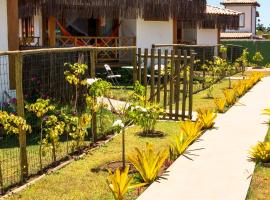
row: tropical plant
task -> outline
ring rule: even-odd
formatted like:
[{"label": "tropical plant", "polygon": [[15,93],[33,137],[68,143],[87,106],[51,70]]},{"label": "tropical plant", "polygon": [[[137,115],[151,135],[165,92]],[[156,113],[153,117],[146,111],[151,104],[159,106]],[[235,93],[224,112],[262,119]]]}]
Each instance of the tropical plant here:
[{"label": "tropical plant", "polygon": [[109,175],[107,179],[107,183],[110,189],[113,194],[115,200],[124,200],[124,197],[128,190],[140,187],[142,187],[145,185],[144,183],[133,185],[132,186],[133,178],[128,176],[129,170],[129,166],[128,166],[121,172],[119,168],[118,168],[113,174],[111,170],[109,170]]},{"label": "tropical plant", "polygon": [[[263,114],[266,115],[270,117],[270,108],[266,108],[268,109],[264,109]],[[270,119],[269,121],[269,126],[270,124]]]},{"label": "tropical plant", "polygon": [[233,88],[234,89],[237,96],[240,97],[244,95],[246,91],[246,85],[243,81],[239,81]]},{"label": "tropical plant", "polygon": [[260,52],[256,52],[252,59],[254,59],[252,60],[256,63],[257,67],[261,66],[262,62],[264,59],[261,53]]},{"label": "tropical plant", "polygon": [[193,122],[189,120],[181,122],[180,123],[180,132],[183,132],[188,137],[194,138],[194,139],[199,137],[202,133],[202,126],[201,124],[197,122]]},{"label": "tropical plant", "polygon": [[202,129],[209,129],[213,128],[215,119],[216,119],[217,115],[216,113],[210,110],[202,109],[200,110],[199,111],[198,109],[197,114],[198,112],[197,121],[200,125],[201,123]]},{"label": "tropical plant", "polygon": [[225,89],[223,92],[224,95],[226,100],[227,105],[231,106],[232,105],[236,102],[236,94],[234,90],[232,89]]},{"label": "tropical plant", "polygon": [[267,142],[258,142],[256,146],[252,147],[250,151],[250,157],[252,161],[257,162],[266,163],[270,163],[270,141],[265,141]]},{"label": "tropical plant", "polygon": [[59,136],[63,134],[64,133],[65,123],[61,121],[54,115],[51,115],[47,118],[46,118],[44,126],[44,132],[46,133],[46,137],[42,141],[45,147],[50,147],[48,148],[52,149],[52,153],[53,161],[56,162],[56,152],[59,146]]},{"label": "tropical plant", "polygon": [[128,109],[127,113],[130,119],[132,119],[136,125],[140,126],[143,130],[143,134],[146,136],[150,134],[154,133],[155,126],[159,117],[163,112],[162,108],[157,104],[151,103],[147,103],[145,107],[144,107],[137,105],[133,105]]},{"label": "tropical plant", "polygon": [[226,99],[222,98],[215,98],[214,101],[215,105],[216,104],[218,112],[220,113],[224,113],[225,112],[226,104]]},{"label": "tropical plant", "polygon": [[156,152],[151,144],[147,143],[146,145],[146,149],[142,150],[140,150],[140,148],[135,147],[135,153],[132,154],[128,156],[129,161],[132,163],[139,173],[144,182],[148,185],[149,185],[155,181],[158,177],[159,173],[160,173],[162,168],[165,161],[168,157],[168,151],[166,150],[161,150],[157,152]]},{"label": "tropical plant", "polygon": [[65,66],[69,69],[64,72],[64,73],[66,81],[71,85],[72,85],[75,87],[75,91],[74,108],[73,106],[74,112],[77,112],[78,93],[78,90],[80,86],[82,86],[86,85],[86,79],[83,78],[83,77],[85,74],[88,67],[86,64],[76,63],[75,64],[65,63]]}]

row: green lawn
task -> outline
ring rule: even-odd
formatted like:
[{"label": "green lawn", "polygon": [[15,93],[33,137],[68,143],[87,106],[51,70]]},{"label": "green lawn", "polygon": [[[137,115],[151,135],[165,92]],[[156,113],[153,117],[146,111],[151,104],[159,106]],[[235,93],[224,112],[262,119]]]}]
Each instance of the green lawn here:
[{"label": "green lawn", "polygon": [[[66,200],[71,199],[77,200],[81,199],[98,200],[112,200],[113,198],[106,183],[106,178],[108,174],[104,172],[95,173],[90,170],[111,161],[119,160],[121,157],[121,139],[120,135],[106,145],[88,154],[84,159],[76,161],[67,166],[63,169],[52,174],[39,181],[25,190],[8,198],[10,200],[14,199],[54,200],[62,199]],[[127,130],[126,135],[126,145],[128,153],[132,151],[136,146],[142,148],[144,147],[147,142],[152,143],[158,149],[166,148],[173,136],[179,132],[179,122],[159,122],[156,129],[167,134],[162,138],[148,138],[140,137],[137,133],[141,130],[137,127],[132,127]],[[136,199],[136,192],[131,192],[129,195],[129,199]]]},{"label": "green lawn", "polygon": [[[263,167],[261,164],[257,164],[252,180],[250,188],[248,193],[247,200],[269,200],[270,196],[270,168]],[[270,141],[270,130],[269,128],[268,134],[266,138]]]}]

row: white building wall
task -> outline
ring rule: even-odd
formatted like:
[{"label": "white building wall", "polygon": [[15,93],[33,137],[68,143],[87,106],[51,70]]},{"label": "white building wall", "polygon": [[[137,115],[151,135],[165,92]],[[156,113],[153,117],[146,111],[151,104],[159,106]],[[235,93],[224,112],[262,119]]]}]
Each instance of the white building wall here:
[{"label": "white building wall", "polygon": [[[251,32],[255,34],[256,19],[256,7],[255,10],[255,15],[253,14],[254,12],[254,6],[244,5],[227,5],[226,8],[234,10],[240,12],[245,13],[245,25],[244,27],[240,27],[238,31],[236,32],[247,32],[251,33]],[[230,32],[232,30],[227,30],[227,32]],[[233,32],[235,32],[234,30]]]},{"label": "white building wall", "polygon": [[199,29],[198,27],[197,32],[197,45],[217,45],[218,41],[218,29]]},{"label": "white building wall", "polygon": [[0,26],[1,24],[0,33],[0,51],[4,51],[8,50],[8,32],[7,15],[7,0],[1,0],[0,3]]},{"label": "white building wall", "polygon": [[173,44],[173,20],[171,19],[168,21],[145,21],[142,19],[137,19],[137,26],[136,30],[137,40],[137,47],[140,48],[151,48],[153,44]]},{"label": "white building wall", "polygon": [[[35,37],[39,37],[40,38],[39,43],[40,41],[40,45],[42,45],[42,40],[43,42],[42,37],[43,37],[42,34],[42,15],[40,14],[38,14],[34,16],[34,35]],[[36,42],[35,40],[34,42]]]}]

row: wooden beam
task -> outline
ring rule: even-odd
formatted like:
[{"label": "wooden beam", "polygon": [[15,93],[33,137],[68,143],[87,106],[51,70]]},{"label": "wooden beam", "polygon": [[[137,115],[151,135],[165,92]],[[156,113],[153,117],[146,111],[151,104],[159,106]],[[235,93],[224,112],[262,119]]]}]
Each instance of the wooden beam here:
[{"label": "wooden beam", "polygon": [[48,19],[48,29],[49,45],[51,47],[55,47],[56,45],[56,18],[54,16],[50,16]]},{"label": "wooden beam", "polygon": [[177,38],[178,40],[177,35],[177,27],[178,29],[177,24],[177,19],[173,19],[173,44],[177,44]]},{"label": "wooden beam", "polygon": [[[8,50],[10,51],[14,51],[19,49],[19,25],[18,6],[18,0],[7,0],[7,14],[8,34]],[[15,79],[15,60],[14,56],[9,56],[9,73],[10,89],[14,89],[16,88]]]}]

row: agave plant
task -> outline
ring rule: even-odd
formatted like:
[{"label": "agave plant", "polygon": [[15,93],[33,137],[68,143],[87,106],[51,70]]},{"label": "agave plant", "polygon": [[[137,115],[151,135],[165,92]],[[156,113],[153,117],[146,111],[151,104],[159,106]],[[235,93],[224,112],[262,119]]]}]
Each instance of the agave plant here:
[{"label": "agave plant", "polygon": [[188,137],[192,137],[197,138],[201,135],[202,131],[202,127],[200,123],[196,122],[193,122],[188,120],[180,123],[180,128],[181,132],[183,132]]},{"label": "agave plant", "polygon": [[168,158],[168,151],[166,150],[162,150],[158,152],[154,151],[153,147],[151,144],[147,143],[146,145],[146,149],[144,150],[140,150],[139,148],[135,148],[135,153],[132,154],[128,156],[129,161],[132,163],[139,173],[146,184],[149,185],[155,181],[157,179],[160,172],[166,159]]},{"label": "agave plant", "polygon": [[236,101],[236,95],[234,90],[231,89],[227,89],[223,91],[223,93],[225,97],[227,105],[233,105]]},{"label": "agave plant", "polygon": [[240,97],[244,95],[246,91],[246,86],[241,80],[238,85],[235,87],[234,88],[235,92],[238,97]]},{"label": "agave plant", "polygon": [[215,98],[214,101],[215,105],[216,104],[218,112],[220,113],[224,113],[225,112],[226,104],[226,99],[222,98]]},{"label": "agave plant", "polygon": [[259,143],[255,146],[251,148],[250,153],[250,157],[252,161],[257,162],[266,163],[270,163],[270,141],[266,141],[268,142],[257,142]]},{"label": "agave plant", "polygon": [[217,115],[218,114],[210,110],[206,110],[198,112],[197,122],[200,123],[203,129],[209,129],[213,128],[215,119],[216,119]]},{"label": "agave plant", "polygon": [[133,178],[128,176],[129,170],[129,166],[127,166],[122,173],[119,168],[117,169],[116,169],[115,173],[112,173],[110,169],[109,171],[109,175],[107,179],[107,182],[111,191],[113,194],[115,200],[123,200],[125,195],[128,191],[128,190],[144,186],[145,185],[144,183],[133,185],[132,186]]}]

